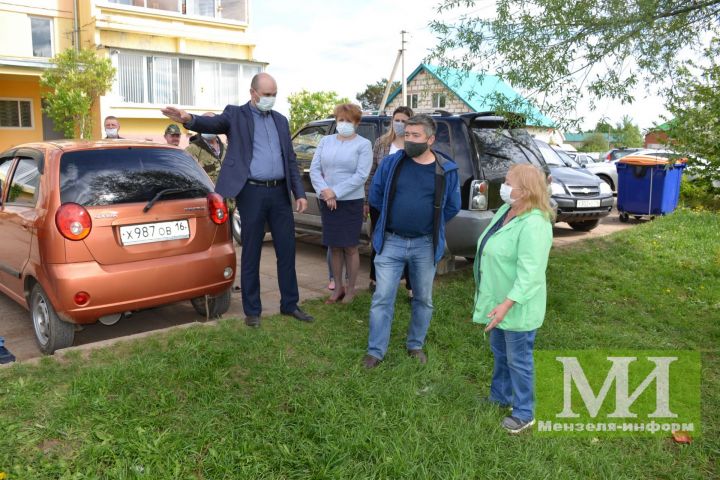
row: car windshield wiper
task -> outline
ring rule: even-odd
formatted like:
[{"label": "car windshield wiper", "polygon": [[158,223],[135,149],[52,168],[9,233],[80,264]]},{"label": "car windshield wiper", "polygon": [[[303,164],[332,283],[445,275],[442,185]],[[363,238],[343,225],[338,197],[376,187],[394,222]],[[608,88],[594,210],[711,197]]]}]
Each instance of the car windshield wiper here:
[{"label": "car windshield wiper", "polygon": [[143,209],[143,214],[150,210],[157,201],[163,196],[168,194],[183,193],[195,191],[204,191],[200,188],[196,187],[189,188],[169,188],[158,191],[152,199],[147,203]]}]

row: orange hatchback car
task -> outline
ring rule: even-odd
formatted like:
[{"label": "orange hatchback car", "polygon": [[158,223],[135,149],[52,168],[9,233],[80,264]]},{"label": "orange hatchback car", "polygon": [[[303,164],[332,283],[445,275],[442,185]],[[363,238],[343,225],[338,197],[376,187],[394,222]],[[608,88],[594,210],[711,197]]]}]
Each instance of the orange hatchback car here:
[{"label": "orange hatchback car", "polygon": [[49,354],[73,344],[75,324],[102,323],[113,324],[128,312],[189,299],[199,314],[217,317],[228,311],[236,262],[226,204],[200,166],[182,150],[164,145],[114,140],[93,142],[65,141],[21,145],[0,154],[0,290],[30,310],[38,344],[43,353]]}]

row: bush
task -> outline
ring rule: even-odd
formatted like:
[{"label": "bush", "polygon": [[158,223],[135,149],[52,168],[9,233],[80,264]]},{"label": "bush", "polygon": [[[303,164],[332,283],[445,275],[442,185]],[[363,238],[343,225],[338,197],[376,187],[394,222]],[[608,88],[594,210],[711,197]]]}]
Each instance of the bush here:
[{"label": "bush", "polygon": [[680,201],[683,206],[699,211],[706,210],[720,212],[720,189],[714,187],[708,182],[700,180],[693,181],[683,178],[681,183],[680,196]]}]

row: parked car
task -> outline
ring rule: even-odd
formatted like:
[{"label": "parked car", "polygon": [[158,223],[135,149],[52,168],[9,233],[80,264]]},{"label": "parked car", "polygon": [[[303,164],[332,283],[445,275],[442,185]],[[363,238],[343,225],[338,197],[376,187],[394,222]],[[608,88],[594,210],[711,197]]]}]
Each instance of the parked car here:
[{"label": "parked car", "polygon": [[[446,225],[447,247],[453,255],[474,258],[478,238],[502,203],[499,193],[500,187],[510,166],[516,163],[530,163],[541,168],[548,174],[549,170],[527,131],[515,128],[503,117],[490,113],[476,113],[453,115],[444,112],[433,116],[437,124],[436,141],[432,148],[448,155],[457,163],[461,189],[462,211]],[[293,144],[301,171],[309,205],[305,214],[295,214],[296,232],[319,234],[322,228],[318,201],[309,178],[309,168],[316,147],[323,136],[336,133],[334,119],[326,119],[307,123],[293,136]],[[363,116],[357,133],[373,142],[391,126],[391,116]],[[369,231],[369,221],[363,227],[363,233],[366,239]]]},{"label": "parked car", "polygon": [[0,153],[0,291],[30,310],[38,345],[45,355],[73,344],[75,324],[103,323],[112,325],[128,312],[189,299],[198,313],[215,317],[228,311],[236,262],[225,202],[214,190],[211,180],[192,158],[180,149],[164,145],[115,140],[90,142],[80,141],[47,142],[22,145]]},{"label": "parked car", "polygon": [[552,177],[552,197],[557,203],[557,222],[567,222],[574,230],[583,231],[589,231],[597,227],[600,219],[608,215],[612,209],[614,201],[611,189],[603,182],[594,175],[573,162],[569,157],[564,159],[551,147],[544,141],[535,139],[536,144],[550,170]]},{"label": "parked car", "polygon": [[578,152],[574,152],[563,150],[567,155],[581,166],[585,166],[592,163],[595,163],[595,159],[590,156],[589,154],[585,153]]},{"label": "parked car", "polygon": [[593,163],[585,165],[585,168],[592,173],[596,175],[603,181],[608,184],[614,193],[617,194],[618,177],[616,164],[619,159],[631,153],[634,155],[638,154],[658,156],[665,158],[670,158],[677,155],[669,150],[641,149],[636,148],[632,149],[624,149],[624,151],[630,151],[622,155],[611,161]]},{"label": "parked car", "polygon": [[623,147],[617,148],[612,149],[606,153],[604,157],[604,161],[609,162],[615,161],[624,156],[628,155],[632,153],[637,153],[638,151],[644,149],[638,148],[628,148]]}]

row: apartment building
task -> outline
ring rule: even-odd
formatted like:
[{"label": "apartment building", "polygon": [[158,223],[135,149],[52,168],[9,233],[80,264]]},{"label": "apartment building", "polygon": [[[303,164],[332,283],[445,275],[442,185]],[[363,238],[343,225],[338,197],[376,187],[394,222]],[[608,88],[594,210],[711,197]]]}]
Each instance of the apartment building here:
[{"label": "apartment building", "polygon": [[103,135],[102,119],[109,115],[119,117],[121,124],[120,135],[125,138],[161,140],[168,121],[158,109],[166,104],[179,105],[191,112],[220,111],[229,103],[236,104],[245,101],[250,78],[264,69],[266,64],[254,59],[254,45],[248,35],[250,8],[248,0],[6,0],[0,3],[0,149],[23,142],[59,137],[41,111],[39,78],[43,70],[50,67],[49,58],[63,48],[93,48],[99,56],[111,59],[118,72],[111,92],[100,98],[93,115],[94,135],[99,138]]}]

